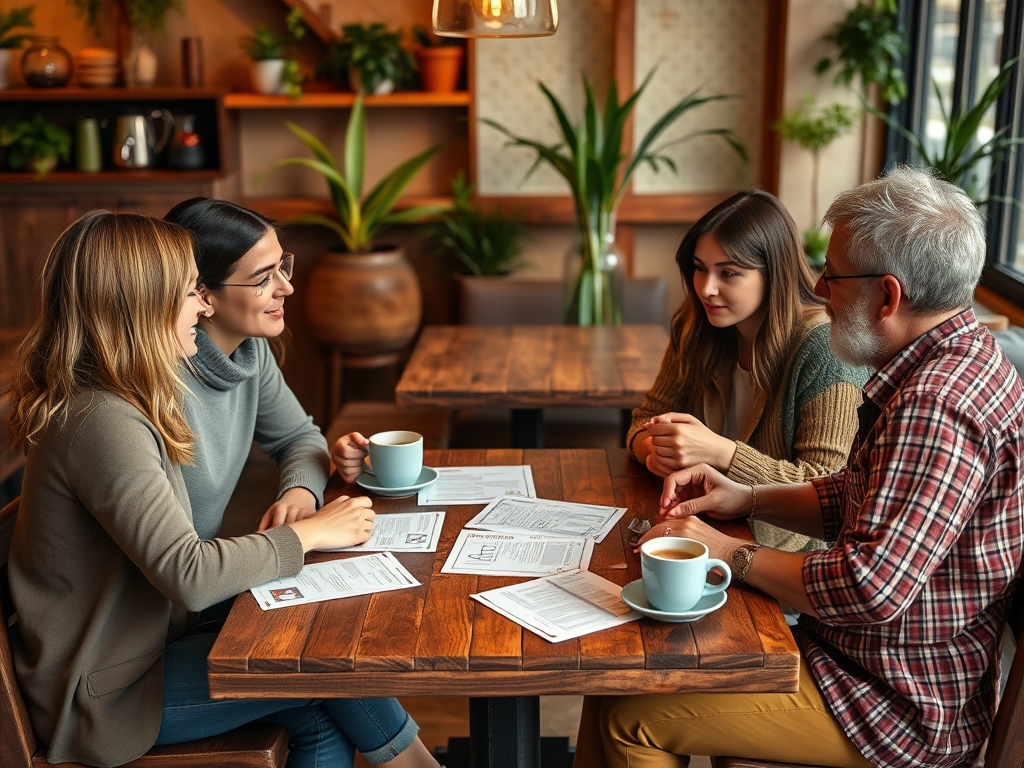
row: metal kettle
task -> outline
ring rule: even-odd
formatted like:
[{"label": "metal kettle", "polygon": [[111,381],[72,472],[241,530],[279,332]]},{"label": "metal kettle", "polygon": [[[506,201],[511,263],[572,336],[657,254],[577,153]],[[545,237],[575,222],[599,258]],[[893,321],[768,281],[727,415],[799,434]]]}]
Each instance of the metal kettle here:
[{"label": "metal kettle", "polygon": [[[156,154],[164,148],[173,130],[173,117],[167,109],[157,108],[147,114],[133,113],[121,115],[116,117],[113,147],[113,163],[116,168],[149,168],[153,166]],[[154,124],[158,119],[162,124],[162,133],[157,141]]]}]

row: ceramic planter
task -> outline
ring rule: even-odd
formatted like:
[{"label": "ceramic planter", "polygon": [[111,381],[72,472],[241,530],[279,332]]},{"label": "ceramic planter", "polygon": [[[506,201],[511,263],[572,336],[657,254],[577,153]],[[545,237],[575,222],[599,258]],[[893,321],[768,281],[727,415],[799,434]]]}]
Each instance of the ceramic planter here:
[{"label": "ceramic planter", "polygon": [[283,76],[286,60],[282,59],[267,59],[250,62],[250,74],[253,90],[257,93],[265,95],[281,95],[284,91]]},{"label": "ceramic planter", "polygon": [[429,92],[448,93],[455,91],[458,85],[461,74],[464,49],[459,46],[443,46],[428,48],[419,48],[414,52],[420,76],[424,90]]}]

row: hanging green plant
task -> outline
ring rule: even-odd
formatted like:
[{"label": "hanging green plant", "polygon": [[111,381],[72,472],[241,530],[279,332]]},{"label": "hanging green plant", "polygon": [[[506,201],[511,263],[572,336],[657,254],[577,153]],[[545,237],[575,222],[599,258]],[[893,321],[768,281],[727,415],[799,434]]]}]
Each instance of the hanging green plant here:
[{"label": "hanging green plant", "polygon": [[167,13],[172,10],[184,12],[184,0],[66,0],[67,4],[73,6],[95,32],[99,33],[99,19],[109,17],[113,8],[118,8],[133,29],[138,29],[161,34],[165,31]]},{"label": "hanging green plant", "polygon": [[900,56],[910,48],[904,36],[897,28],[897,0],[858,0],[844,19],[826,39],[834,43],[838,49],[836,56],[821,59],[816,66],[816,73],[822,74],[837,64],[840,68],[834,82],[849,87],[859,77],[862,96],[866,97],[869,84],[878,84],[883,99],[889,104],[897,104],[907,95],[907,87],[902,69],[897,64]]}]

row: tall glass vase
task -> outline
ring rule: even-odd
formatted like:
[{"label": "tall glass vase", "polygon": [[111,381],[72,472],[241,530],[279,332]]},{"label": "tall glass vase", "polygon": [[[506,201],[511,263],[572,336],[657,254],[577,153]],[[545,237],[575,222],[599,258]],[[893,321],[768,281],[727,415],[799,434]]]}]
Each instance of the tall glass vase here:
[{"label": "tall glass vase", "polygon": [[603,213],[581,222],[576,241],[566,254],[564,269],[565,293],[563,322],[572,325],[618,325],[622,323],[622,310],[625,287],[625,275],[623,259],[615,239],[615,217],[613,213]]}]

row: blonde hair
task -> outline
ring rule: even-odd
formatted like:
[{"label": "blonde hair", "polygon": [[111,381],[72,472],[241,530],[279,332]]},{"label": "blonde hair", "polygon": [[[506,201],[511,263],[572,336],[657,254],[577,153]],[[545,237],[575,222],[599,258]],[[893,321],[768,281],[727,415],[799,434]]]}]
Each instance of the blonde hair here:
[{"label": "blonde hair", "polygon": [[11,444],[18,449],[36,442],[54,419],[66,419],[70,401],[84,389],[102,389],[119,396],[145,414],[163,438],[171,461],[182,464],[192,459],[192,434],[185,419],[181,397],[184,386],[177,372],[183,356],[176,332],[176,321],[184,303],[186,283],[195,270],[191,239],[187,230],[149,215],[93,210],[80,217],[61,233],[42,264],[36,299],[36,317],[18,350],[9,421]]},{"label": "blonde hair", "polygon": [[802,334],[805,324],[824,321],[824,300],[814,294],[815,278],[804,256],[798,228],[789,213],[777,198],[764,190],[755,189],[734,194],[706,213],[687,233],[675,256],[687,297],[672,321],[672,343],[675,350],[682,350],[681,390],[690,398],[690,408],[700,403],[711,384],[707,374],[723,360],[737,357],[738,337],[735,327],[717,328],[711,325],[693,286],[695,269],[694,255],[698,240],[705,235],[713,236],[730,259],[741,266],[759,270],[765,281],[765,317],[754,338],[750,371],[753,387],[767,394],[770,404],[773,397],[780,396],[793,344]]}]

